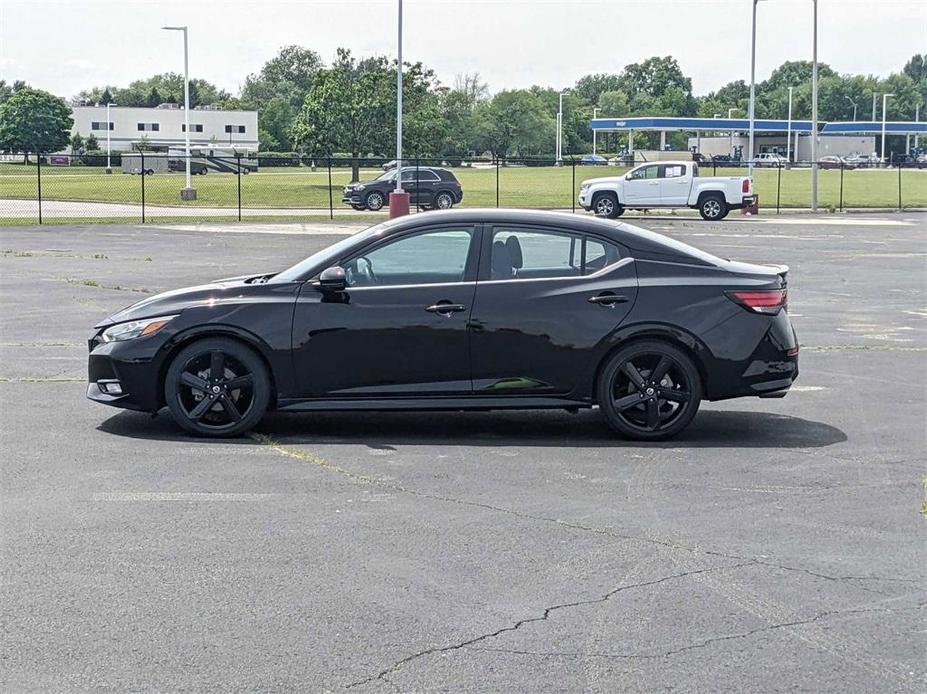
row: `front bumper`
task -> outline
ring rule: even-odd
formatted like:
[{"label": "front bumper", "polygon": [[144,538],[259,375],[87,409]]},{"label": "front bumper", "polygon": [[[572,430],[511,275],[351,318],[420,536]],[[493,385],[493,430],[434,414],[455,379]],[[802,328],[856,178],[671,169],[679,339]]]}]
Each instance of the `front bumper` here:
[{"label": "front bumper", "polygon": [[581,191],[578,197],[578,203],[581,208],[587,211],[591,210],[591,196],[586,192]]},{"label": "front bumper", "polygon": [[[159,391],[159,371],[165,352],[162,348],[166,341],[153,335],[150,339],[132,340],[121,342],[102,343],[97,336],[89,341],[90,353],[88,359],[88,385],[86,397],[92,401],[116,407],[151,412],[156,412],[162,404],[162,395]],[[119,383],[121,394],[106,392],[112,383]]]}]

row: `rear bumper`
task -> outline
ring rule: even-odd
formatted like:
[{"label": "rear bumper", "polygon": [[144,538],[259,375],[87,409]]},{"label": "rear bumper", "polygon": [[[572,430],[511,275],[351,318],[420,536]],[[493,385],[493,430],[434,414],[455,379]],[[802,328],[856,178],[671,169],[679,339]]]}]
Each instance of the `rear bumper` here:
[{"label": "rear bumper", "polygon": [[755,205],[759,197],[755,194],[752,195],[747,195],[743,196],[739,207],[744,208]]}]

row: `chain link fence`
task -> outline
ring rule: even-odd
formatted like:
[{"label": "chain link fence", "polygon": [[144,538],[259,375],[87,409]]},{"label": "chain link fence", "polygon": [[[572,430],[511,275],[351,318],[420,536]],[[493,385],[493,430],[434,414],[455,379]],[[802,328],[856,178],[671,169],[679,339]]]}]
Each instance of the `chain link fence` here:
[{"label": "chain link fence", "polygon": [[[391,187],[383,178],[391,176],[396,163],[380,158],[281,156],[189,157],[191,189],[187,192],[187,159],[154,152],[135,152],[77,156],[22,154],[0,160],[0,224],[138,222],[283,221],[326,219],[381,219],[388,209],[366,204],[366,197],[355,190],[345,193],[346,186],[359,182],[368,190]],[[589,178],[624,175],[631,167],[618,157],[591,165],[576,156],[557,162],[550,158],[470,158],[436,159],[416,158],[404,161],[404,188],[412,193],[413,211],[433,206],[422,170],[432,166],[448,170],[459,183],[464,197],[457,204],[468,207],[513,207],[576,211],[580,184]],[[906,209],[927,208],[927,163],[915,161],[858,165],[828,159],[819,162],[819,208],[837,211],[854,208]],[[760,196],[760,213],[811,208],[811,162],[754,166],[754,188]],[[701,162],[699,176],[743,176],[749,173],[745,162]]]}]

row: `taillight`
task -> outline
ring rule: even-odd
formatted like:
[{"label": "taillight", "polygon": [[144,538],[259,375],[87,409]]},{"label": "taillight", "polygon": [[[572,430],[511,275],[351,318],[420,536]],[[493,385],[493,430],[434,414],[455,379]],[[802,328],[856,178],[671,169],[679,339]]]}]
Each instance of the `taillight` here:
[{"label": "taillight", "polygon": [[745,178],[742,182],[742,193],[748,193],[750,189],[750,180],[749,178]]},{"label": "taillight", "polygon": [[775,290],[731,291],[726,292],[728,298],[750,311],[763,314],[776,314],[782,309],[787,308],[787,289],[776,289]]}]

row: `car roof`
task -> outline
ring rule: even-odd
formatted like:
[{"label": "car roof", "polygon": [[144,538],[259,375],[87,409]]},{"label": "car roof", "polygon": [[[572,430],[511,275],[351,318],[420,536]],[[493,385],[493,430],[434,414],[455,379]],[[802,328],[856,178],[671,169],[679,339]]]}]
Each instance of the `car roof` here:
[{"label": "car roof", "polygon": [[383,222],[386,236],[436,224],[490,224],[495,225],[514,224],[535,225],[545,227],[559,227],[571,232],[595,234],[609,238],[636,251],[659,256],[681,256],[704,264],[708,254],[657,233],[625,223],[587,215],[553,211],[501,208],[464,208],[453,210],[441,210],[414,214]]}]

